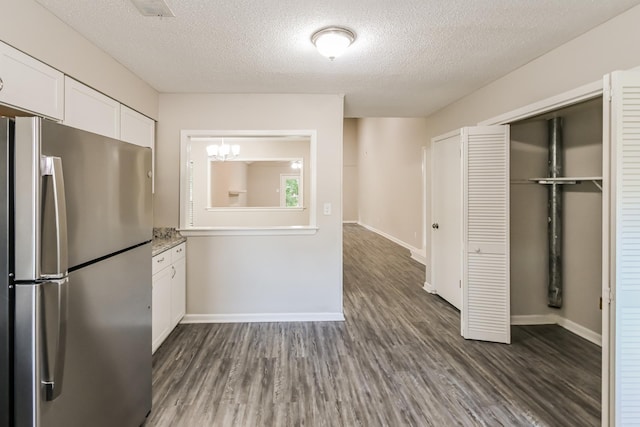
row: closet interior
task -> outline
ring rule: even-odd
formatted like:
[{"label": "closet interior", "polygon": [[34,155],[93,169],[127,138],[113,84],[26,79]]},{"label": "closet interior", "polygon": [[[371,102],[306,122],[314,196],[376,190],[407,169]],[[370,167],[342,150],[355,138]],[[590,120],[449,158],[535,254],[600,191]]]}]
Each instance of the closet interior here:
[{"label": "closet interior", "polygon": [[[602,332],[602,317],[600,307],[602,288],[602,209],[603,115],[602,96],[584,102],[510,124],[510,242],[511,316],[515,323],[557,323],[598,344]],[[557,157],[553,155],[554,146],[558,150]]]}]

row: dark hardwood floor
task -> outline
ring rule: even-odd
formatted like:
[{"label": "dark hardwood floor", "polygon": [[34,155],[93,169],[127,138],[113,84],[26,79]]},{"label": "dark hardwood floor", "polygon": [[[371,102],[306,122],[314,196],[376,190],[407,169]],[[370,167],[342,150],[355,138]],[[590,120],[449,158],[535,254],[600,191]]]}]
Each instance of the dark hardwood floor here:
[{"label": "dark hardwood floor", "polygon": [[357,225],[344,225],[344,309],[346,322],[219,324],[179,325],[153,357],[153,410],[144,426],[541,426],[600,426],[600,348],[556,326],[512,327],[512,345],[504,345],[464,340],[460,335],[459,313],[443,300],[423,291],[424,267],[410,259],[405,249]]}]

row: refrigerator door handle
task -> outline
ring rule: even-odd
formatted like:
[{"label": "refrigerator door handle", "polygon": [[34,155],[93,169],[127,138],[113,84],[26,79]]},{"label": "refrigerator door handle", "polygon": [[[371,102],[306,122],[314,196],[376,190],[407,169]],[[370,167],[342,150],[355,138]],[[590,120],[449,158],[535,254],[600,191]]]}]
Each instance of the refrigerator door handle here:
[{"label": "refrigerator door handle", "polygon": [[[61,157],[41,156],[41,176],[51,178],[51,197],[53,205],[53,212],[49,213],[47,202],[50,198],[43,194],[43,215],[53,215],[51,226],[52,230],[47,230],[48,218],[43,218],[42,222],[43,226],[41,245],[42,250],[41,257],[41,277],[46,278],[61,278],[66,276],[68,268],[67,218],[66,211],[66,200],[62,164]],[[43,190],[50,187],[43,185]]]},{"label": "refrigerator door handle", "polygon": [[68,305],[68,278],[42,283],[42,295],[43,301],[41,306],[42,344],[42,384],[44,388],[44,400],[49,401],[54,400],[62,393],[66,348]]}]

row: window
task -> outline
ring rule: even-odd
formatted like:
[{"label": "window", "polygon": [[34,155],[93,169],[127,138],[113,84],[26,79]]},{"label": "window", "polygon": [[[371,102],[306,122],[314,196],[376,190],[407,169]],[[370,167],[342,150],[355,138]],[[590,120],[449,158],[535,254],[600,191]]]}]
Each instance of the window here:
[{"label": "window", "polygon": [[300,175],[282,174],[280,176],[280,187],[279,191],[280,195],[280,207],[302,207],[302,199],[303,201],[300,185]]},{"label": "window", "polygon": [[[181,137],[181,207],[180,222],[182,230],[191,230],[273,228],[315,228],[316,221],[315,214],[315,131],[219,131],[183,130]],[[227,150],[230,154],[223,158],[212,153],[219,153],[223,144],[233,148]],[[213,144],[218,150],[211,149]]]}]

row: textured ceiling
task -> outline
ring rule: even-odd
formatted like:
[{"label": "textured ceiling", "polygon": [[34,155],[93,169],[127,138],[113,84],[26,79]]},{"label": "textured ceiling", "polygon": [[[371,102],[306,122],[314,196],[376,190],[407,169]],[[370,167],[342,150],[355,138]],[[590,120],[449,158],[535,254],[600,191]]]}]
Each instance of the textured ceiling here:
[{"label": "textured ceiling", "polygon": [[[345,93],[345,117],[398,116],[425,116],[638,4],[640,0],[324,0],[166,0],[177,18],[142,17],[129,0],[36,0],[42,5],[161,92],[260,93]],[[319,54],[309,40],[313,32],[327,25],[344,25],[357,32],[357,40],[343,56],[332,62]]]}]

